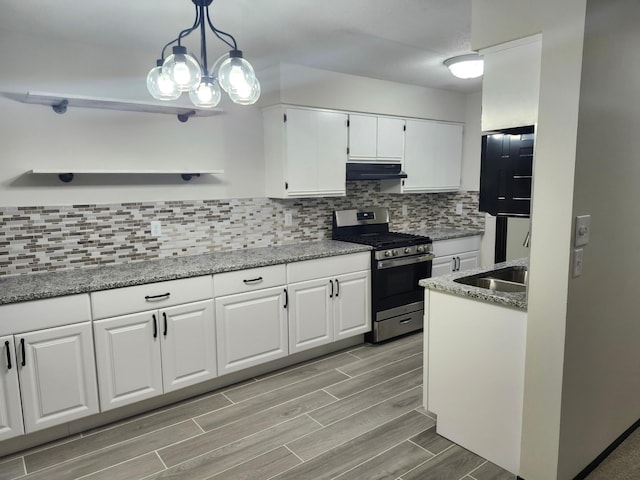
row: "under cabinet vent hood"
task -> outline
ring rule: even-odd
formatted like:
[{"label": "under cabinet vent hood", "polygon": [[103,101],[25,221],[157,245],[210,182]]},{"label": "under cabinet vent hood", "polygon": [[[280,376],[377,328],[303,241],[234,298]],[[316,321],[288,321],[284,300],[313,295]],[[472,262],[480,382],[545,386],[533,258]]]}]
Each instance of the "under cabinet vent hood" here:
[{"label": "under cabinet vent hood", "polygon": [[401,170],[401,164],[368,163],[346,163],[346,180],[376,180],[399,179],[407,178],[407,174]]}]

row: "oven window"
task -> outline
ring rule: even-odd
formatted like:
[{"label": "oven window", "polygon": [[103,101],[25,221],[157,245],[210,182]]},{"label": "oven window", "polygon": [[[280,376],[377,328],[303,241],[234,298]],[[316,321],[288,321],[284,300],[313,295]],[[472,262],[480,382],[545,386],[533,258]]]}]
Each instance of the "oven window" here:
[{"label": "oven window", "polygon": [[423,300],[423,288],[418,285],[420,279],[431,277],[431,261],[411,265],[401,266],[383,269],[376,269],[373,273],[373,290],[374,302],[377,304],[375,308],[379,311],[388,309]]}]

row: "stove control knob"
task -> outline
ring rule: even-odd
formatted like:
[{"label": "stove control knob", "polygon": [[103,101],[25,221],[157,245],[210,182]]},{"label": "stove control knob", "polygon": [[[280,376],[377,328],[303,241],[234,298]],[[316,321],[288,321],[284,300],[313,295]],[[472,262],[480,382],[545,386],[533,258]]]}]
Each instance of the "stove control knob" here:
[{"label": "stove control knob", "polygon": [[384,255],[386,256],[384,257],[389,257],[393,255],[392,251],[388,250],[386,251],[385,251]]},{"label": "stove control knob", "polygon": [[398,252],[395,248],[392,252],[393,257],[394,256],[398,255]]},{"label": "stove control knob", "polygon": [[424,253],[425,251],[425,247],[423,246],[418,246],[417,248],[417,252],[420,253]]},{"label": "stove control knob", "polygon": [[407,254],[411,253],[411,248],[407,247],[404,249],[404,253]]}]

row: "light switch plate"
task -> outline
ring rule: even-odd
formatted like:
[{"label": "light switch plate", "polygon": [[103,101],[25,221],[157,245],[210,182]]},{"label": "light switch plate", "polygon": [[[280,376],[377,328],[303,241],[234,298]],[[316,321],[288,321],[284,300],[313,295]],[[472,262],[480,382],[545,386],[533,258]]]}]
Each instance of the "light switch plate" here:
[{"label": "light switch plate", "polygon": [[158,237],[162,235],[162,229],[161,222],[159,221],[151,221],[150,228],[150,232],[152,237]]},{"label": "light switch plate", "polygon": [[577,247],[586,245],[589,241],[590,227],[590,223],[591,217],[589,215],[576,216],[575,227],[575,236],[574,245]]},{"label": "light switch plate", "polygon": [[573,254],[572,275],[574,278],[580,276],[583,270],[583,256],[584,250],[581,248],[577,249],[574,249]]}]

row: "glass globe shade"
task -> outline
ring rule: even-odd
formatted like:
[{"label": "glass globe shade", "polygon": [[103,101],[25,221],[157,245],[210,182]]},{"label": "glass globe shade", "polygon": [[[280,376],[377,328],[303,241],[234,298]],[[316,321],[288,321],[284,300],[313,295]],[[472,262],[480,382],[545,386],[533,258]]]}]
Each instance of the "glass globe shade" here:
[{"label": "glass globe shade", "polygon": [[219,86],[217,80],[213,79],[210,77],[202,77],[201,82],[193,89],[189,91],[189,97],[194,105],[203,108],[213,108],[217,106],[221,99],[221,91]]},{"label": "glass globe shade", "polygon": [[228,93],[230,98],[234,103],[242,105],[251,105],[255,103],[259,98],[261,93],[261,87],[259,82],[256,77],[254,85],[251,89],[242,91],[238,90],[233,90]]},{"label": "glass globe shade", "polygon": [[465,55],[448,59],[444,63],[455,77],[465,79],[477,78],[483,75],[484,65],[483,59],[479,55],[473,54]]},{"label": "glass globe shade", "polygon": [[220,66],[217,74],[221,88],[227,92],[229,92],[234,89],[244,91],[251,89],[256,79],[254,70],[250,63],[242,57],[242,52],[237,50],[232,50],[229,54],[229,58],[225,59]]},{"label": "glass globe shade", "polygon": [[176,83],[171,80],[168,75],[165,74],[162,68],[162,62],[159,61],[160,65],[155,67],[150,70],[147,76],[147,88],[150,94],[156,99],[168,101],[177,99],[181,93]]},{"label": "glass globe shade", "polygon": [[162,67],[164,72],[176,83],[179,91],[188,91],[192,89],[200,83],[202,72],[200,65],[192,56],[188,54],[185,47],[181,46],[173,46],[173,54],[168,57],[164,62]]}]

